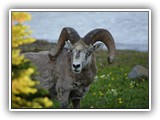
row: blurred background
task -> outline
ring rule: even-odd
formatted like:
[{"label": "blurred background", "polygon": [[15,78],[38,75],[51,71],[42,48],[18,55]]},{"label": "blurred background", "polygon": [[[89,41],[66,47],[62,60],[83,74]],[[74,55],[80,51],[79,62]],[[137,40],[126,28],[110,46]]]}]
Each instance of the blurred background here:
[{"label": "blurred background", "polygon": [[133,12],[135,11],[125,12],[127,11],[117,12],[45,12],[36,11],[32,12],[28,12],[32,15],[32,20],[28,22],[25,22],[25,24],[30,26],[33,32],[31,36],[37,39],[41,39],[56,43],[59,37],[59,35],[63,27],[67,27],[66,26],[75,28],[81,37],[85,36],[88,32],[96,28],[103,28],[109,30],[113,36],[115,40],[117,49],[124,50],[149,51],[148,50],[148,20],[149,16],[147,10],[146,12],[141,11]]}]

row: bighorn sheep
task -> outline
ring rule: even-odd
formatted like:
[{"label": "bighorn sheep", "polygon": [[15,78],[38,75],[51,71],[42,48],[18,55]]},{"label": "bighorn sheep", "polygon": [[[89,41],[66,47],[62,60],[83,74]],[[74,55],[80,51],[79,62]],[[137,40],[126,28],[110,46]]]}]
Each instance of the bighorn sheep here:
[{"label": "bighorn sheep", "polygon": [[[57,45],[55,49],[52,49],[48,52],[30,53],[26,53],[25,56],[29,59],[38,67],[39,74],[40,75],[36,78],[40,80],[40,87],[44,87],[44,88],[49,90],[50,94],[54,97],[55,96],[60,102],[62,108],[66,108],[68,104],[71,101],[73,105],[73,108],[80,108],[80,101],[85,94],[89,89],[90,84],[92,83],[97,71],[94,53],[93,52],[97,49],[101,47],[103,43],[106,45],[108,49],[109,54],[108,61],[111,64],[115,56],[115,45],[114,40],[111,34],[107,30],[103,29],[95,29],[91,31],[83,38],[80,37],[78,33],[74,29],[69,27],[65,27],[61,32]],[[69,48],[64,48],[64,46],[66,42],[69,46]],[[104,42],[102,43],[97,43],[99,44],[93,45],[98,41]],[[71,42],[67,42],[68,40]]]}]

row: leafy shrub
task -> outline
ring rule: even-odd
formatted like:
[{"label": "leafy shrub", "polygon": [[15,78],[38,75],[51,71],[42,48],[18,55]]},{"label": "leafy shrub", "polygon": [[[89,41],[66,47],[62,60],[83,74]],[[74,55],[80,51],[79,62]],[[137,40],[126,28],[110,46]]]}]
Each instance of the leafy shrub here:
[{"label": "leafy shrub", "polygon": [[12,12],[12,57],[12,94],[11,101],[12,99],[11,107],[14,108],[49,108],[53,106],[53,102],[46,96],[47,93],[48,92],[42,89],[37,89],[36,87],[39,83],[38,81],[33,79],[33,75],[34,75],[36,71],[34,67],[29,60],[26,59],[21,53],[20,46],[23,45],[30,43],[32,43],[36,40],[30,36],[31,32],[31,31],[28,26],[23,25],[22,23],[26,21],[31,20],[31,15],[25,12]]}]

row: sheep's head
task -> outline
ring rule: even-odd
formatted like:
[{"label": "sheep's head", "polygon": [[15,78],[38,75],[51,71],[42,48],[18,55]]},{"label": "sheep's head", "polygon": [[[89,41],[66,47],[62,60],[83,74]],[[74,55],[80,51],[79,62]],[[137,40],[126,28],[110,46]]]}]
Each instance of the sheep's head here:
[{"label": "sheep's head", "polygon": [[[113,63],[112,62],[115,56],[115,45],[114,40],[112,36],[107,30],[103,29],[96,29],[89,32],[84,38],[80,38],[79,34],[72,28],[66,27],[62,29],[62,31],[59,38],[56,48],[54,52],[50,52],[49,55],[49,56],[51,60],[55,60],[58,56],[59,54],[62,50],[66,42],[68,43],[70,47],[69,47],[72,53],[72,59],[71,63],[72,71],[76,73],[80,73],[85,66],[89,64],[91,62],[91,58],[92,52],[96,50],[98,48],[102,47],[102,43],[101,43],[94,45],[97,41],[101,41],[102,42],[107,46],[109,54],[108,61],[109,63]],[[70,43],[67,42],[69,39]]]},{"label": "sheep's head", "polygon": [[101,43],[94,45],[89,45],[89,46],[82,41],[84,40],[79,40],[78,42],[72,45],[72,43],[68,42],[67,43],[71,53],[72,53],[71,58],[72,56],[71,60],[72,58],[71,65],[72,71],[75,73],[80,73],[82,70],[83,69],[88,65],[92,62],[91,61],[92,53],[97,49],[102,47],[104,45]]}]

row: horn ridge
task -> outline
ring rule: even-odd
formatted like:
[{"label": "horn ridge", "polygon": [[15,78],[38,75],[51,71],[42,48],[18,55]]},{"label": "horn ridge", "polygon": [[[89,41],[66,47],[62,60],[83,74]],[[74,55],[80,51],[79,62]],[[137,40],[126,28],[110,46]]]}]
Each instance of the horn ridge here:
[{"label": "horn ridge", "polygon": [[68,27],[64,27],[62,31],[65,30],[67,31],[69,39],[72,44],[74,44],[79,41],[80,37],[78,33],[74,28]]},{"label": "horn ridge", "polygon": [[92,44],[92,45],[98,41],[101,41],[102,42],[107,46],[109,54],[108,61],[110,63],[112,63],[115,56],[115,49],[116,49],[114,40],[111,34],[108,30],[104,29],[95,29],[89,32],[89,33],[85,35],[83,41],[84,39],[84,42],[88,45]]},{"label": "horn ridge", "polygon": [[55,49],[51,49],[49,52],[49,58],[54,61],[61,52],[65,44],[65,42],[69,40],[72,44],[74,44],[79,41],[80,37],[76,30],[70,27],[64,27],[62,30],[58,40],[58,42]]}]

